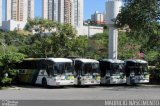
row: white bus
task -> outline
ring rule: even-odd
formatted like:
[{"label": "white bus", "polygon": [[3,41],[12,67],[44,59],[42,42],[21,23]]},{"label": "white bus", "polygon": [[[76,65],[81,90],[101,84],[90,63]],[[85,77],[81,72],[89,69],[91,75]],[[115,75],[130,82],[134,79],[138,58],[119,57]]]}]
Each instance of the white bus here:
[{"label": "white bus", "polygon": [[98,61],[100,62],[101,76],[101,85],[110,84],[126,84],[126,80],[125,69],[125,65],[124,61],[120,60],[112,59],[105,59]]},{"label": "white bus", "polygon": [[74,85],[74,70],[73,63],[71,59],[61,58],[31,58],[23,60],[23,62],[19,63],[16,64],[16,69],[19,69],[19,73],[16,79],[17,79],[17,81],[22,83],[39,84],[45,86],[43,87],[50,86],[57,86],[70,85]]},{"label": "white bus", "polygon": [[74,59],[74,65],[76,74],[75,77],[76,75],[75,80],[75,85],[99,85],[100,83],[100,77],[99,62],[97,60],[91,59],[86,59],[76,58],[78,59]]},{"label": "white bus", "polygon": [[135,60],[129,59],[131,60],[126,60],[125,62],[126,66],[124,67],[126,67],[126,71],[127,83],[129,85],[141,83],[149,83],[149,75],[148,66],[148,62],[143,60]]}]

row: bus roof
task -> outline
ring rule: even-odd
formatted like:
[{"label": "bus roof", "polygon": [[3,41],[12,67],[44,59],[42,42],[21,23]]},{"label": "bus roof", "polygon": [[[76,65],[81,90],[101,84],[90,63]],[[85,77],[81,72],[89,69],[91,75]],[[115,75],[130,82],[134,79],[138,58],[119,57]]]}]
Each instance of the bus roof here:
[{"label": "bus roof", "polygon": [[50,60],[54,62],[72,62],[72,60],[71,59],[63,58],[28,58],[24,60]]},{"label": "bus roof", "polygon": [[74,62],[70,59],[64,58],[47,58],[47,60],[50,60],[54,62]]},{"label": "bus roof", "polygon": [[147,61],[138,59],[127,59],[129,60],[125,60],[125,62],[129,62],[138,63],[149,63]]},{"label": "bus roof", "polygon": [[74,60],[78,60],[84,63],[98,63],[100,62],[94,59],[88,59],[78,58]]},{"label": "bus roof", "polygon": [[112,63],[124,63],[124,61],[116,59],[103,59],[99,61],[104,61]]}]

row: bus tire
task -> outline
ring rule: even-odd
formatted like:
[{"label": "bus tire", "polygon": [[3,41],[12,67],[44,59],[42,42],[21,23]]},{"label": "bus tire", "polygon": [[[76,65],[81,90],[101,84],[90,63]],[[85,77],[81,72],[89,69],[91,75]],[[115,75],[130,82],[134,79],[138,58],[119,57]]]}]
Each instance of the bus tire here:
[{"label": "bus tire", "polygon": [[42,85],[43,87],[47,87],[47,82],[46,78],[43,78],[42,81]]},{"label": "bus tire", "polygon": [[104,86],[106,84],[100,83],[100,86]]},{"label": "bus tire", "polygon": [[77,85],[80,86],[81,84],[81,77],[78,77],[78,78],[77,82],[78,80]]}]

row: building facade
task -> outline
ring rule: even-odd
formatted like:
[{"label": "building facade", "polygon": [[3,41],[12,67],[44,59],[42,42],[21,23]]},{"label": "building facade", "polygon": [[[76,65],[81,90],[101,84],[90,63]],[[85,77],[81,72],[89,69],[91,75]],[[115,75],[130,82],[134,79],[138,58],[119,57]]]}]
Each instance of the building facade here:
[{"label": "building facade", "polygon": [[72,4],[73,4],[71,0],[64,0],[64,23],[70,23],[71,25],[72,21]]},{"label": "building facade", "polygon": [[98,25],[105,24],[104,18],[105,20],[104,15],[103,13],[99,13],[97,10],[95,13],[91,15],[91,24],[97,24]]},{"label": "building facade", "polygon": [[73,6],[72,11],[73,17],[72,17],[73,19],[72,24],[73,22],[73,26],[80,27],[84,26],[83,25],[83,7],[84,9],[83,4],[83,0],[73,0],[73,4],[72,8]]},{"label": "building facade", "polygon": [[34,0],[6,0],[6,21],[10,20],[19,21],[27,21],[28,17],[29,18],[33,19],[34,17]]},{"label": "building facade", "polygon": [[4,21],[3,20],[1,29],[7,31],[21,30],[24,30],[25,26],[27,22],[21,21],[7,20],[9,21]]},{"label": "building facade", "polygon": [[68,23],[74,26],[74,27],[79,26],[83,26],[83,0],[43,0],[42,3],[42,15],[43,19],[47,19],[52,20],[56,22],[63,23]]},{"label": "building facade", "polygon": [[52,21],[63,23],[64,19],[63,20],[64,8],[64,0],[42,0],[42,18],[45,19],[54,20]]},{"label": "building facade", "polygon": [[34,0],[28,0],[28,7],[27,5],[28,9],[28,18],[33,19],[34,19],[34,4],[35,6]]}]

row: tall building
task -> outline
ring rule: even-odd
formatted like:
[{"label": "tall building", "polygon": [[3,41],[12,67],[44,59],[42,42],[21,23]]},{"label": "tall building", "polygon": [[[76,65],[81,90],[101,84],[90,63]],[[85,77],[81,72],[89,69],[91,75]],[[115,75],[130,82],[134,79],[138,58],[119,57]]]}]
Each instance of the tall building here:
[{"label": "tall building", "polygon": [[42,18],[44,19],[48,19],[48,0],[42,0]]},{"label": "tall building", "polygon": [[92,23],[90,24],[98,24],[99,25],[104,24],[104,14],[103,13],[99,13],[97,10],[95,13],[91,15],[91,21]]},{"label": "tall building", "polygon": [[2,25],[2,0],[0,0],[0,28]]},{"label": "tall building", "polygon": [[79,27],[83,26],[83,7],[84,9],[83,4],[83,0],[73,0],[73,4],[72,8],[73,6],[72,10],[73,14],[72,12],[73,16],[73,26]]},{"label": "tall building", "polygon": [[66,7],[65,4],[66,6],[66,1],[71,1],[69,0],[43,0],[42,5],[42,15],[43,19],[47,19],[55,21],[55,22],[64,23],[65,19],[65,15],[66,17],[65,12]]},{"label": "tall building", "polygon": [[33,19],[34,19],[34,0],[28,0],[28,18]]},{"label": "tall building", "polygon": [[47,19],[55,21],[61,23],[69,23],[74,26],[83,26],[83,0],[43,0],[42,5],[42,15],[43,19]]},{"label": "tall building", "polygon": [[10,20],[21,21],[27,21],[28,18],[32,18],[33,20],[34,16],[34,0],[6,0],[6,21]]},{"label": "tall building", "polygon": [[72,21],[72,5],[74,3],[70,0],[64,0],[64,23],[70,23],[71,25]]}]

